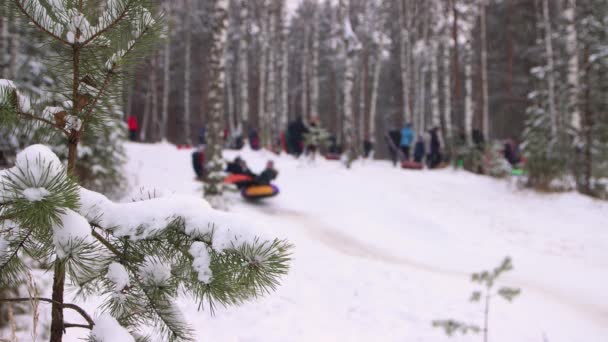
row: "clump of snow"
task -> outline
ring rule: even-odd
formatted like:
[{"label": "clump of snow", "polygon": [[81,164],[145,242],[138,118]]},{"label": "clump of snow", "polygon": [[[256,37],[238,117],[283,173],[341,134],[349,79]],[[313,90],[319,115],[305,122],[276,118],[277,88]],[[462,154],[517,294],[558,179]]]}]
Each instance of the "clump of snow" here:
[{"label": "clump of snow", "polygon": [[22,193],[25,199],[26,198],[28,201],[33,202],[37,202],[41,201],[51,193],[46,189],[42,187],[38,187],[36,188],[29,188],[25,189]]},{"label": "clump of snow", "polygon": [[211,261],[210,256],[205,243],[197,241],[193,243],[189,250],[189,252],[194,258],[192,265],[194,269],[198,274],[198,280],[207,285],[210,281],[212,276],[212,272],[209,266]]},{"label": "clump of snow", "polygon": [[135,340],[131,334],[123,327],[120,325],[116,319],[108,314],[103,314],[94,320],[95,325],[91,332],[91,335],[95,342],[134,342]]},{"label": "clump of snow", "polygon": [[107,279],[115,284],[114,289],[115,292],[120,292],[126,287],[130,286],[129,276],[127,271],[125,267],[121,264],[114,262],[109,265],[107,274],[106,275]]},{"label": "clump of snow", "polygon": [[72,253],[77,248],[89,239],[91,232],[91,228],[87,220],[77,213],[69,209],[65,209],[65,213],[60,215],[61,225],[53,225],[53,239],[56,249],[57,256],[60,258],[64,258]]},{"label": "clump of snow", "polygon": [[146,257],[142,266],[139,271],[139,274],[145,284],[157,286],[163,286],[167,284],[171,276],[171,266],[151,257]]},{"label": "clump of snow", "polygon": [[16,155],[16,166],[27,171],[31,174],[31,178],[36,181],[40,181],[48,168],[50,178],[54,177],[64,170],[63,165],[59,159],[46,145],[36,144],[28,147]]},{"label": "clump of snow", "polygon": [[68,130],[72,131],[78,131],[81,129],[82,125],[82,121],[77,117],[72,115],[68,115],[65,122],[66,124],[65,128]]},{"label": "clump of snow", "polygon": [[185,233],[193,237],[199,237],[207,235],[213,235],[213,248],[219,251],[230,247],[254,242],[255,234],[248,225],[228,214],[211,208],[207,201],[199,197],[176,195],[129,203],[113,203],[103,195],[81,188],[80,193],[80,213],[88,219],[111,231],[115,237],[128,237],[134,240],[149,238],[163,231],[170,224],[179,218],[183,220]]}]

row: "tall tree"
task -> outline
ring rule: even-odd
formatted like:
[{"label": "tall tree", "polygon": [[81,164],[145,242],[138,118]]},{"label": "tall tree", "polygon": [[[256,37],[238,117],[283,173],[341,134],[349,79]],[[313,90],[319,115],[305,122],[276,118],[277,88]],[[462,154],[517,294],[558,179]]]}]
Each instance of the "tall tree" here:
[{"label": "tall tree", "polygon": [[410,8],[406,7],[406,4],[410,4],[410,2],[405,0],[398,0],[399,4],[399,17],[400,39],[400,63],[401,69],[403,112],[403,120],[407,123],[412,123],[412,117],[410,103],[410,87],[409,82],[410,72],[409,68],[411,56],[411,51],[410,46],[411,42],[410,38],[411,20]]},{"label": "tall tree", "polygon": [[341,29],[342,42],[341,46],[344,63],[343,101],[344,105],[344,148],[346,165],[349,169],[353,162],[357,157],[357,148],[355,144],[356,139],[355,132],[353,110],[353,88],[355,80],[354,59],[357,52],[360,48],[360,44],[352,28],[350,17],[350,0],[339,0],[339,22]]},{"label": "tall tree", "polygon": [[183,104],[184,108],[183,121],[183,136],[181,142],[187,145],[192,145],[191,136],[191,86],[192,64],[192,36],[191,32],[192,26],[192,0],[184,0],[185,20],[185,31],[184,68],[184,93]]},{"label": "tall tree", "polygon": [[545,36],[544,40],[545,44],[545,50],[547,62],[547,72],[548,94],[549,117],[550,119],[552,135],[555,137],[558,129],[558,123],[555,94],[555,72],[553,46],[553,37],[550,12],[549,4],[549,0],[542,0],[543,16],[543,24],[545,32]]},{"label": "tall tree", "polygon": [[240,26],[239,53],[239,87],[240,105],[239,109],[241,117],[239,121],[238,130],[244,132],[248,129],[249,119],[249,60],[248,56],[249,52],[248,44],[249,32],[249,17],[248,12],[249,0],[242,0],[239,2],[240,6]]},{"label": "tall tree", "polygon": [[222,172],[224,163],[222,158],[223,138],[224,97],[225,87],[225,55],[228,27],[228,0],[213,0],[211,48],[209,62],[210,81],[208,98],[209,108],[208,142],[206,146],[206,157],[208,161],[206,166],[207,174],[204,190],[206,198],[208,198],[212,204],[221,205],[220,201],[223,191],[222,183],[224,178]]},{"label": "tall tree", "polygon": [[481,57],[481,77],[482,99],[482,130],[484,137],[490,139],[490,128],[489,105],[488,82],[487,48],[487,40],[486,17],[486,9],[487,5],[486,0],[480,0],[479,7],[480,5],[480,35]]},{"label": "tall tree", "polygon": [[163,59],[163,83],[162,106],[160,125],[160,139],[167,139],[167,130],[169,115],[169,106],[171,82],[171,42],[173,27],[173,6],[172,1],[168,0],[163,2],[163,5],[166,17],[167,23],[166,35],[164,44]]}]

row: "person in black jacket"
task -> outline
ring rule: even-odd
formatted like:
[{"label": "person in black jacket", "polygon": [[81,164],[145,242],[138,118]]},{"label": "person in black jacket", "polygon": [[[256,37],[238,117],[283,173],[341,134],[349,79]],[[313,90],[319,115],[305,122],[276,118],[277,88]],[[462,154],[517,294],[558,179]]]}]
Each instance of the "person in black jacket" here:
[{"label": "person in black jacket", "polygon": [[437,167],[441,162],[442,157],[440,152],[441,146],[439,137],[438,128],[435,127],[430,130],[430,148],[428,164],[429,168],[433,169]]},{"label": "person in black jacket", "polygon": [[424,140],[422,137],[419,137],[415,145],[414,152],[414,162],[418,163],[422,163],[426,150]]},{"label": "person in black jacket", "polygon": [[385,138],[388,148],[393,164],[393,166],[397,166],[397,163],[399,159],[399,146],[401,139],[401,134],[399,130],[393,129],[388,132]]},{"label": "person in black jacket", "polygon": [[256,179],[257,183],[262,184],[268,184],[278,176],[278,172],[274,167],[274,162],[272,161],[268,161],[266,167],[262,172]]}]

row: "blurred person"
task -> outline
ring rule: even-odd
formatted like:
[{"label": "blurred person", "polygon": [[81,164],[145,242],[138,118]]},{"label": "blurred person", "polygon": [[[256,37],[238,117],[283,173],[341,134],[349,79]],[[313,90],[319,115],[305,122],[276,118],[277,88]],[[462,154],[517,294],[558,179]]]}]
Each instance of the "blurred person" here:
[{"label": "blurred person", "polygon": [[410,147],[414,140],[414,132],[413,132],[411,123],[407,123],[403,129],[401,130],[400,143],[399,145],[402,153],[403,153],[403,157],[406,161],[410,159]]},{"label": "blurred person", "polygon": [[129,115],[127,121],[128,128],[129,134],[129,140],[134,142],[137,141],[137,135],[139,128],[137,117],[133,115]]}]

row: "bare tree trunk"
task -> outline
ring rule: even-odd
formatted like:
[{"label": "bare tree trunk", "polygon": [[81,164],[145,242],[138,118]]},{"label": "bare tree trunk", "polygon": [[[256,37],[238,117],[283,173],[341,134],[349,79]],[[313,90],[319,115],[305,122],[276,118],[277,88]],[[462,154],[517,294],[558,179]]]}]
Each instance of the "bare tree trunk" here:
[{"label": "bare tree trunk", "polygon": [[267,91],[266,86],[267,82],[268,54],[269,47],[268,36],[268,0],[263,0],[261,20],[261,33],[260,31],[261,48],[262,48],[259,67],[259,82],[258,113],[258,132],[262,147],[267,145],[265,130],[266,130],[265,124],[266,120]]},{"label": "bare tree trunk", "polygon": [[[0,16],[0,78],[8,78],[7,72],[6,59],[5,61],[6,48],[7,38],[9,34],[8,29],[8,18],[4,17],[5,16]],[[1,5],[6,7],[6,4]]]},{"label": "bare tree trunk", "polygon": [[301,96],[302,104],[302,117],[306,120],[310,120],[309,103],[309,65],[309,60],[310,52],[309,48],[310,32],[309,34],[310,29],[307,24],[304,29],[305,30],[304,41],[304,47],[302,57],[302,67],[301,71],[302,77],[302,98]]},{"label": "bare tree trunk", "polygon": [[410,78],[409,62],[411,53],[410,48],[410,37],[409,33],[410,25],[410,19],[409,8],[406,8],[404,0],[399,0],[399,16],[400,38],[400,61],[402,85],[403,107],[403,120],[407,123],[412,123],[412,114],[410,108],[409,76]]},{"label": "bare tree trunk", "polygon": [[484,137],[490,139],[489,105],[488,82],[487,50],[486,23],[486,4],[484,0],[482,0],[480,4],[480,11],[481,57],[481,66],[482,100],[483,105],[482,110],[482,130]]},{"label": "bare tree trunk", "polygon": [[239,70],[240,82],[239,86],[240,106],[240,121],[238,127],[242,131],[244,136],[247,136],[245,131],[249,122],[249,81],[248,46],[248,31],[249,25],[248,4],[249,0],[240,0],[241,11],[240,14],[241,20],[240,33],[241,35],[239,43]]},{"label": "bare tree trunk", "polygon": [[280,69],[281,75],[281,89],[280,132],[286,129],[288,123],[289,101],[289,53],[288,40],[289,36],[288,15],[288,8],[285,0],[281,0],[281,21],[282,25],[281,36],[281,65]]},{"label": "bare tree trunk", "polygon": [[223,179],[222,171],[223,167],[222,151],[224,104],[225,78],[225,55],[228,27],[228,0],[214,0],[212,35],[211,49],[209,59],[209,63],[211,76],[211,80],[208,97],[208,101],[210,110],[209,117],[208,135],[209,139],[206,149],[206,154],[208,162],[206,166],[207,172],[206,182],[204,188],[205,195],[213,205],[219,206],[219,199],[223,191],[222,183]]},{"label": "bare tree trunk", "polygon": [[[149,125],[150,117],[152,110],[151,105],[152,107],[152,77],[153,79],[152,73],[147,73],[147,82],[145,96],[144,108],[143,115],[142,124],[140,128],[140,142],[147,142],[149,138],[148,131],[149,133]],[[151,67],[152,62],[150,60],[148,67]]]},{"label": "bare tree trunk", "polygon": [[557,133],[557,124],[558,126],[555,97],[555,88],[554,61],[552,39],[552,30],[551,26],[548,0],[543,0],[543,19],[545,31],[545,45],[547,61],[548,100],[549,108],[549,113],[551,125],[551,131],[554,137]]},{"label": "bare tree trunk", "polygon": [[451,72],[450,68],[451,64],[450,51],[449,34],[449,30],[445,29],[447,34],[444,36],[443,59],[443,78],[444,108],[444,120],[446,139],[447,142],[452,148],[453,144],[452,110],[451,93],[452,90],[451,85]]},{"label": "bare tree trunk", "polygon": [[320,37],[320,10],[321,2],[315,4],[315,9],[312,26],[313,31],[312,42],[312,71],[311,94],[311,117],[318,117],[319,113],[319,71]]},{"label": "bare tree trunk", "polygon": [[269,1],[269,19],[268,36],[269,40],[268,49],[268,91],[267,89],[268,99],[266,121],[264,125],[266,128],[266,146],[277,147],[275,146],[276,138],[276,120],[277,116],[276,93],[277,89],[276,82],[276,49],[277,45],[276,38],[276,22],[277,14],[276,1]]},{"label": "bare tree trunk", "polygon": [[192,69],[191,65],[192,43],[191,31],[192,27],[192,16],[191,12],[192,6],[191,0],[185,0],[185,24],[186,30],[184,58],[185,56],[184,77],[185,75],[184,85],[184,109],[183,132],[184,136],[181,140],[184,144],[192,145],[191,136],[191,75]]},{"label": "bare tree trunk", "polygon": [[8,78],[13,80],[16,79],[17,73],[18,63],[18,59],[20,47],[20,43],[19,18],[17,15],[14,15],[13,18],[12,32],[10,36],[10,58],[8,74]]},{"label": "bare tree trunk", "polygon": [[375,146],[376,128],[377,106],[378,98],[379,84],[382,66],[383,62],[382,57],[384,46],[382,46],[379,50],[376,60],[376,62],[373,73],[372,93],[371,97],[370,106],[369,131],[369,139]]},{"label": "bare tree trunk", "polygon": [[355,131],[353,113],[353,87],[355,78],[353,58],[356,53],[356,38],[352,29],[349,15],[350,4],[350,0],[339,0],[339,21],[342,26],[342,32],[343,42],[341,48],[345,63],[345,70],[343,90],[344,102],[344,150],[346,154],[346,165],[349,169],[357,155],[357,151],[355,143]]},{"label": "bare tree trunk", "polygon": [[154,55],[152,59],[152,67],[150,71],[150,86],[152,87],[151,96],[151,127],[154,128],[149,131],[152,133],[150,138],[155,140],[159,138],[159,124],[158,115],[159,111],[158,100],[158,77],[157,73],[158,67],[158,55]]},{"label": "bare tree trunk", "polygon": [[171,42],[172,20],[172,3],[170,0],[164,2],[165,12],[168,28],[167,35],[164,47],[163,58],[164,58],[163,65],[163,87],[162,110],[162,116],[160,126],[160,138],[163,140],[167,139],[167,129],[169,114],[169,105],[171,80],[170,76],[171,68]]},{"label": "bare tree trunk", "polygon": [[[232,135],[235,133],[237,120],[236,116],[235,107],[235,101],[234,97],[233,88],[232,73],[229,71],[232,70],[232,65],[229,64],[227,67],[228,72],[226,74],[226,81],[225,90],[227,99],[227,103],[228,109],[227,107],[228,126],[230,134]],[[227,56],[224,58],[229,59],[229,57]]]},{"label": "bare tree trunk", "polygon": [[461,99],[460,98],[461,93],[460,88],[459,63],[459,41],[458,18],[459,18],[456,3],[457,0],[450,0],[452,5],[453,18],[452,27],[453,53],[452,69],[453,75],[453,100],[455,104],[460,104]]},{"label": "bare tree trunk", "polygon": [[432,124],[433,127],[440,127],[441,123],[440,107],[439,98],[439,84],[438,65],[439,53],[438,44],[435,37],[431,43],[431,55],[430,59],[431,67],[431,102]]},{"label": "bare tree trunk", "polygon": [[465,53],[465,92],[466,90],[465,99],[465,132],[468,145],[471,146],[473,145],[472,137],[473,123],[473,96],[472,92],[473,88],[472,71],[472,65],[473,61],[472,54],[472,43],[470,39],[466,44]]},{"label": "bare tree trunk", "polygon": [[564,18],[566,21],[566,48],[568,56],[568,69],[567,73],[568,89],[568,112],[571,113],[569,120],[569,124],[574,131],[576,143],[580,141],[581,118],[579,106],[579,93],[580,89],[579,74],[579,63],[577,43],[576,14],[576,0],[566,0],[567,6],[564,12]]}]

